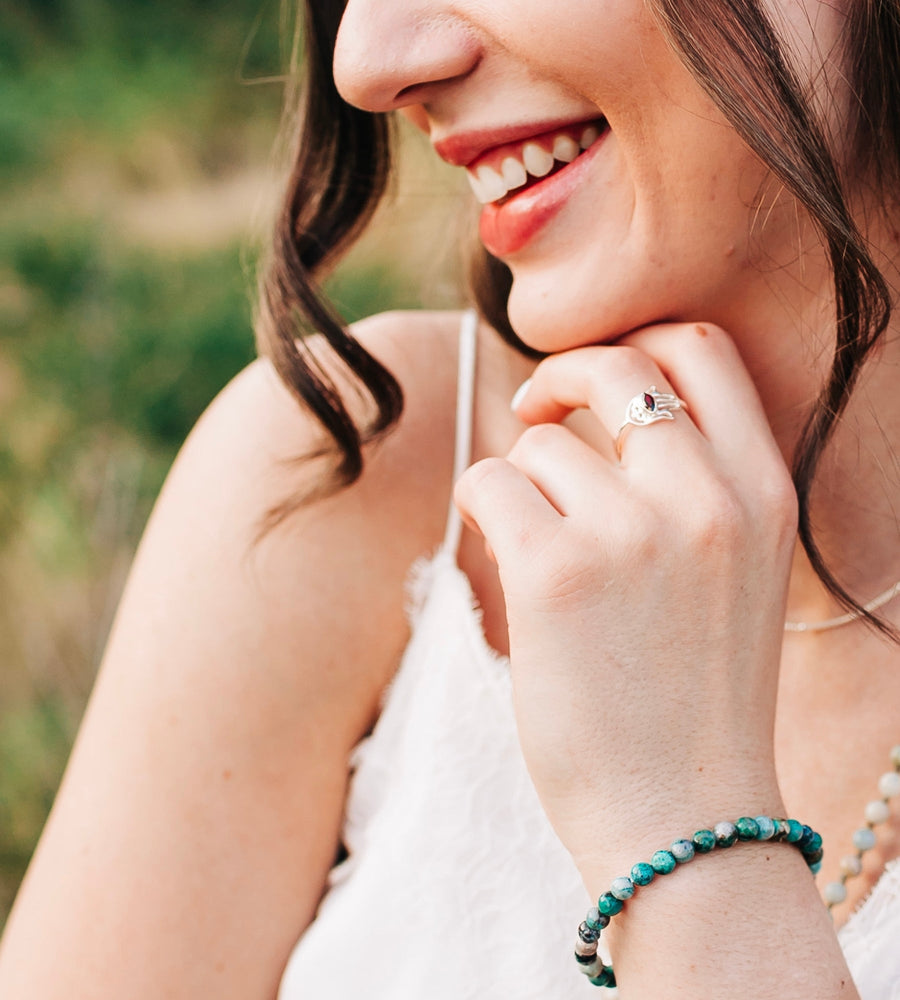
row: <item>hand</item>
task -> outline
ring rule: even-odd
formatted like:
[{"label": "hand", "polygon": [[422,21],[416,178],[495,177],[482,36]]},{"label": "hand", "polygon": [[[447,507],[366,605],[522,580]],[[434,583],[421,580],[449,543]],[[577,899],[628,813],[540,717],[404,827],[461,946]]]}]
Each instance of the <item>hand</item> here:
[{"label": "hand", "polygon": [[[497,560],[507,605],[515,705],[523,752],[545,810],[582,870],[610,872],[636,858],[641,836],[649,849],[722,818],[782,808],[774,770],[772,733],[786,589],[796,529],[796,496],[753,384],[732,342],[721,330],[707,325],[671,324],[647,328],[613,345],[578,348],[542,361],[516,411],[529,427],[505,459],[489,459],[472,466],[457,484],[456,499],[465,516],[480,529]],[[613,443],[630,399],[652,385],[687,401],[674,420],[628,429],[619,464]],[[600,425],[591,444],[559,423],[574,409],[589,409]]]}]

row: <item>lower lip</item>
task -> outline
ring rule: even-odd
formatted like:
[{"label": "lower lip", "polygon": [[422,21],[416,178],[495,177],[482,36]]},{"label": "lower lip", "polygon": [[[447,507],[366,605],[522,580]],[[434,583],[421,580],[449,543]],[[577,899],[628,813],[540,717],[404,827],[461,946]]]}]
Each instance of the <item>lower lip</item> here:
[{"label": "lower lip", "polygon": [[607,129],[590,148],[561,170],[502,203],[485,205],[481,212],[479,230],[481,240],[489,252],[500,259],[520,252],[555,217],[581,182],[608,134]]}]

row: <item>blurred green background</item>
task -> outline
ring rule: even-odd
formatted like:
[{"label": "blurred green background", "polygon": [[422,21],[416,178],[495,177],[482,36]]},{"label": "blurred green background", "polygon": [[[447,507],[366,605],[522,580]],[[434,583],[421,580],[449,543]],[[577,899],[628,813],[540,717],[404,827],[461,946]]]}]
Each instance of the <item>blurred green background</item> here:
[{"label": "blurred green background", "polygon": [[[212,397],[254,354],[251,319],[256,260],[278,191],[272,150],[278,128],[287,55],[281,0],[233,0],[228,4],[180,0],[19,0],[0,9],[0,675],[0,929],[50,805],[80,718],[135,545],[168,466],[188,430]],[[421,167],[422,147],[406,136],[411,166],[397,182],[399,192],[379,225],[335,276],[331,290],[349,319],[395,305],[454,305],[458,299],[457,242],[439,220],[460,214],[457,181]]]}]

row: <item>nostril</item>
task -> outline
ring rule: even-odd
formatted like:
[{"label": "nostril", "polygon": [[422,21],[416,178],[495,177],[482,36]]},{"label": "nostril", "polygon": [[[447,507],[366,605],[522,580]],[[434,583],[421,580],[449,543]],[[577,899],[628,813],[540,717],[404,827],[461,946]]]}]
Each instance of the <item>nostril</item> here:
[{"label": "nostril", "polygon": [[420,88],[421,84],[413,84],[403,88],[397,93],[396,98],[399,101],[403,101],[408,98],[415,100],[415,92]]},{"label": "nostril", "polygon": [[338,32],[334,50],[334,78],[339,91],[347,102],[368,111],[391,111],[413,104],[427,103],[436,88],[467,76],[480,61],[480,44],[467,23],[454,17],[436,20],[422,16],[421,4],[382,4],[367,0],[348,4]]}]

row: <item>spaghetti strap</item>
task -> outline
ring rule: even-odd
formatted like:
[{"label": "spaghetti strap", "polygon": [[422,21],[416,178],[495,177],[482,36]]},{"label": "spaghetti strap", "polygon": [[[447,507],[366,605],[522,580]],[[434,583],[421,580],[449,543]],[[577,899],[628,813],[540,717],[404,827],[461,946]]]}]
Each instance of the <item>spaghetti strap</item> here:
[{"label": "spaghetti strap", "polygon": [[[478,314],[473,308],[464,313],[459,327],[456,423],[453,477],[454,484],[470,464],[474,409],[474,392],[477,350]],[[455,557],[459,544],[462,526],[461,517],[451,497],[444,537],[441,548]]]}]

